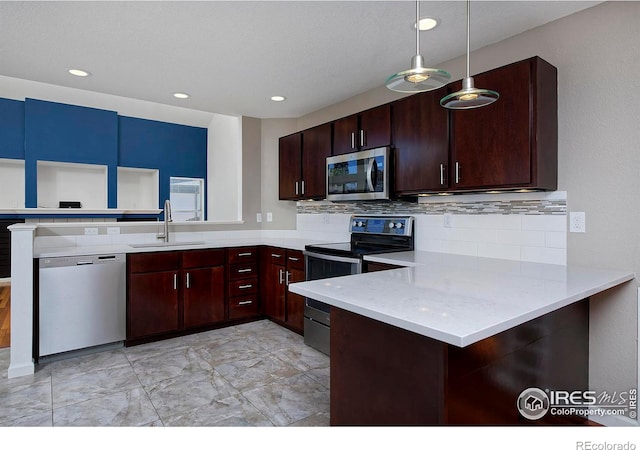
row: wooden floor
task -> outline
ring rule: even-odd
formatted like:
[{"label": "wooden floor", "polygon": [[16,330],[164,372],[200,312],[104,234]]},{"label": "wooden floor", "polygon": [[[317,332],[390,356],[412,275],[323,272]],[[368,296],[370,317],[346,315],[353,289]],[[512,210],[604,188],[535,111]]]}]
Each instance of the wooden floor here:
[{"label": "wooden floor", "polygon": [[10,317],[11,319],[10,310],[10,286],[0,286],[0,348],[10,347]]}]

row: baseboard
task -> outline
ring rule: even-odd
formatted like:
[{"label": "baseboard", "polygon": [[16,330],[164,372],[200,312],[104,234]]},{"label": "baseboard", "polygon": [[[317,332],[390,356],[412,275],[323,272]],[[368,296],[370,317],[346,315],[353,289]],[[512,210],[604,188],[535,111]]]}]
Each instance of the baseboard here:
[{"label": "baseboard", "polygon": [[608,427],[629,427],[640,426],[640,423],[636,420],[627,417],[621,416],[589,416],[589,420]]}]

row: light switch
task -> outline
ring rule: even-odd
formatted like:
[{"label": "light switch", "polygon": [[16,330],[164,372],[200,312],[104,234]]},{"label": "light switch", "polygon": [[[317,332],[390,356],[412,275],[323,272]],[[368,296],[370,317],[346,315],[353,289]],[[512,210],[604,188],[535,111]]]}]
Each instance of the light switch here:
[{"label": "light switch", "polygon": [[84,234],[87,235],[98,235],[98,228],[96,227],[92,227],[90,228],[84,228]]},{"label": "light switch", "polygon": [[267,222],[272,222],[273,218],[272,214],[271,212],[267,212]]},{"label": "light switch", "polygon": [[120,227],[107,227],[107,235],[119,235],[120,233]]}]

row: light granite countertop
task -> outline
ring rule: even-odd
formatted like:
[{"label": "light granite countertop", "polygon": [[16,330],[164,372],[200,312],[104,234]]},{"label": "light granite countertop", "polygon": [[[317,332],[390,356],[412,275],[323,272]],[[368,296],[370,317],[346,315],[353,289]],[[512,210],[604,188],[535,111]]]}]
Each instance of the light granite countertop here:
[{"label": "light granite countertop", "polygon": [[464,347],[633,279],[635,275],[630,271],[600,269],[576,266],[565,266],[415,251],[365,256],[365,260],[405,266],[398,269],[290,284],[289,288],[292,292],[459,347]]}]

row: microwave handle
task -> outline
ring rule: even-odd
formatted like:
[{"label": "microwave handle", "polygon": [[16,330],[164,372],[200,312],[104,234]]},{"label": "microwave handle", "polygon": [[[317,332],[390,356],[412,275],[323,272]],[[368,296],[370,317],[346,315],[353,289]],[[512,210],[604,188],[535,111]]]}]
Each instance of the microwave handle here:
[{"label": "microwave handle", "polygon": [[369,161],[367,169],[367,183],[369,191],[370,192],[374,192],[375,190],[372,177],[373,168],[375,163],[375,158],[371,158]]}]

